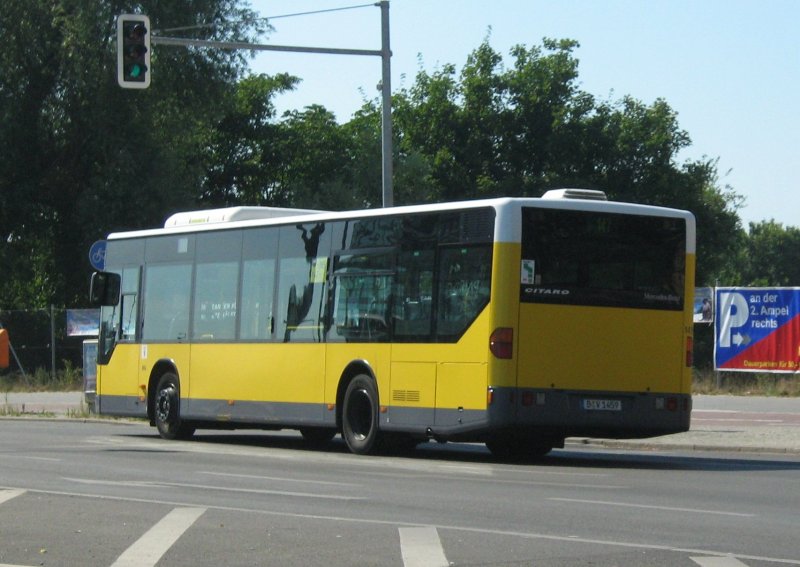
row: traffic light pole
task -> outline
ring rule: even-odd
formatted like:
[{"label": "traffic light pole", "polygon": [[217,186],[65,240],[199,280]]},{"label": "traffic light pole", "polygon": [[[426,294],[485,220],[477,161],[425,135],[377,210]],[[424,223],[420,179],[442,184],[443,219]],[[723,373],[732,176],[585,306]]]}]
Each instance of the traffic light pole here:
[{"label": "traffic light pole", "polygon": [[381,8],[381,32],[382,45],[380,50],[292,46],[248,43],[244,42],[228,42],[179,38],[151,35],[150,42],[155,45],[206,47],[231,50],[274,51],[342,55],[378,56],[382,57],[382,78],[381,82],[382,102],[382,201],[383,207],[393,207],[393,180],[391,101],[391,52],[389,44],[389,0],[383,0],[375,4]]}]

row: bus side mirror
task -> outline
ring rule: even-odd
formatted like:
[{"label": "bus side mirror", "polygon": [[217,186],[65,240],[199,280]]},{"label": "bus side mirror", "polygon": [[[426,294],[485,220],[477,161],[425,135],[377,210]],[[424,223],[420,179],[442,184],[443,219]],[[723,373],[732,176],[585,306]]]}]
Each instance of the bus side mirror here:
[{"label": "bus side mirror", "polygon": [[121,279],[119,274],[110,272],[96,272],[92,274],[90,286],[89,299],[91,305],[96,307],[103,306],[113,306],[118,304],[119,300],[121,285]]}]

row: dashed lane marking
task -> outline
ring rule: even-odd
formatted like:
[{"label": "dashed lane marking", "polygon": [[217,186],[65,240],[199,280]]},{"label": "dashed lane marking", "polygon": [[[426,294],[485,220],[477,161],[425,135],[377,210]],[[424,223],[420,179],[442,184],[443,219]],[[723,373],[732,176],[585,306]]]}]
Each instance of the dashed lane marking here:
[{"label": "dashed lane marking", "polygon": [[747,565],[734,557],[725,557],[722,556],[718,557],[691,557],[690,559],[702,567],[747,567]]},{"label": "dashed lane marking", "polygon": [[448,567],[449,564],[444,554],[436,527],[401,527],[399,530],[402,556],[404,567]]},{"label": "dashed lane marking", "polygon": [[170,512],[120,555],[111,567],[153,567],[186,530],[193,525],[198,518],[205,512],[207,508],[176,508]]},{"label": "dashed lane marking", "polygon": [[0,489],[0,504],[12,499],[25,493],[25,490],[7,489]]}]

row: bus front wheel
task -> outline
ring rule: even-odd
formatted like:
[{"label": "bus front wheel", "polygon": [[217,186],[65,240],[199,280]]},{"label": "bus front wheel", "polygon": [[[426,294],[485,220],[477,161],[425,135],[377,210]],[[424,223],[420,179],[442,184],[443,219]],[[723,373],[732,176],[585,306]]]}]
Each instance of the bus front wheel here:
[{"label": "bus front wheel", "polygon": [[355,377],[349,384],[344,395],[342,419],[342,435],[349,450],[354,453],[364,455],[377,450],[380,434],[378,426],[378,396],[375,384],[371,377],[362,374]]},{"label": "bus front wheel", "polygon": [[162,438],[172,440],[190,438],[196,430],[180,419],[180,394],[178,377],[174,374],[167,372],[159,379],[154,402],[154,421],[159,433]]}]

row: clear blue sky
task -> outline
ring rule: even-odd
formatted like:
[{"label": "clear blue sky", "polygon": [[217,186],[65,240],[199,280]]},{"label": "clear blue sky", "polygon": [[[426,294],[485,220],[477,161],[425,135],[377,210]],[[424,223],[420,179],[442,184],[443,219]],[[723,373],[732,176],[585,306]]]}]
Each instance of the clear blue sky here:
[{"label": "clear blue sky", "polygon": [[[460,71],[469,55],[488,35],[492,46],[510,66],[509,49],[515,44],[540,45],[543,37],[577,39],[580,87],[600,99],[617,100],[628,94],[648,104],[663,97],[678,114],[679,124],[692,138],[692,145],[678,160],[717,158],[721,185],[729,185],[747,200],[740,214],[746,228],[749,222],[773,219],[786,225],[800,226],[800,186],[797,169],[800,164],[800,58],[800,0],[391,0],[390,12],[393,90],[411,86],[420,67],[430,71],[450,62]],[[260,52],[250,64],[254,73],[288,72],[303,79],[297,90],[276,100],[280,112],[319,103],[335,113],[339,121],[346,121],[366,100],[379,96],[376,86],[381,76],[380,58],[269,52]],[[368,4],[362,8],[269,20],[275,29],[266,42],[272,44],[367,49],[380,49],[380,9],[363,0],[251,0],[251,5],[263,18]]]}]

